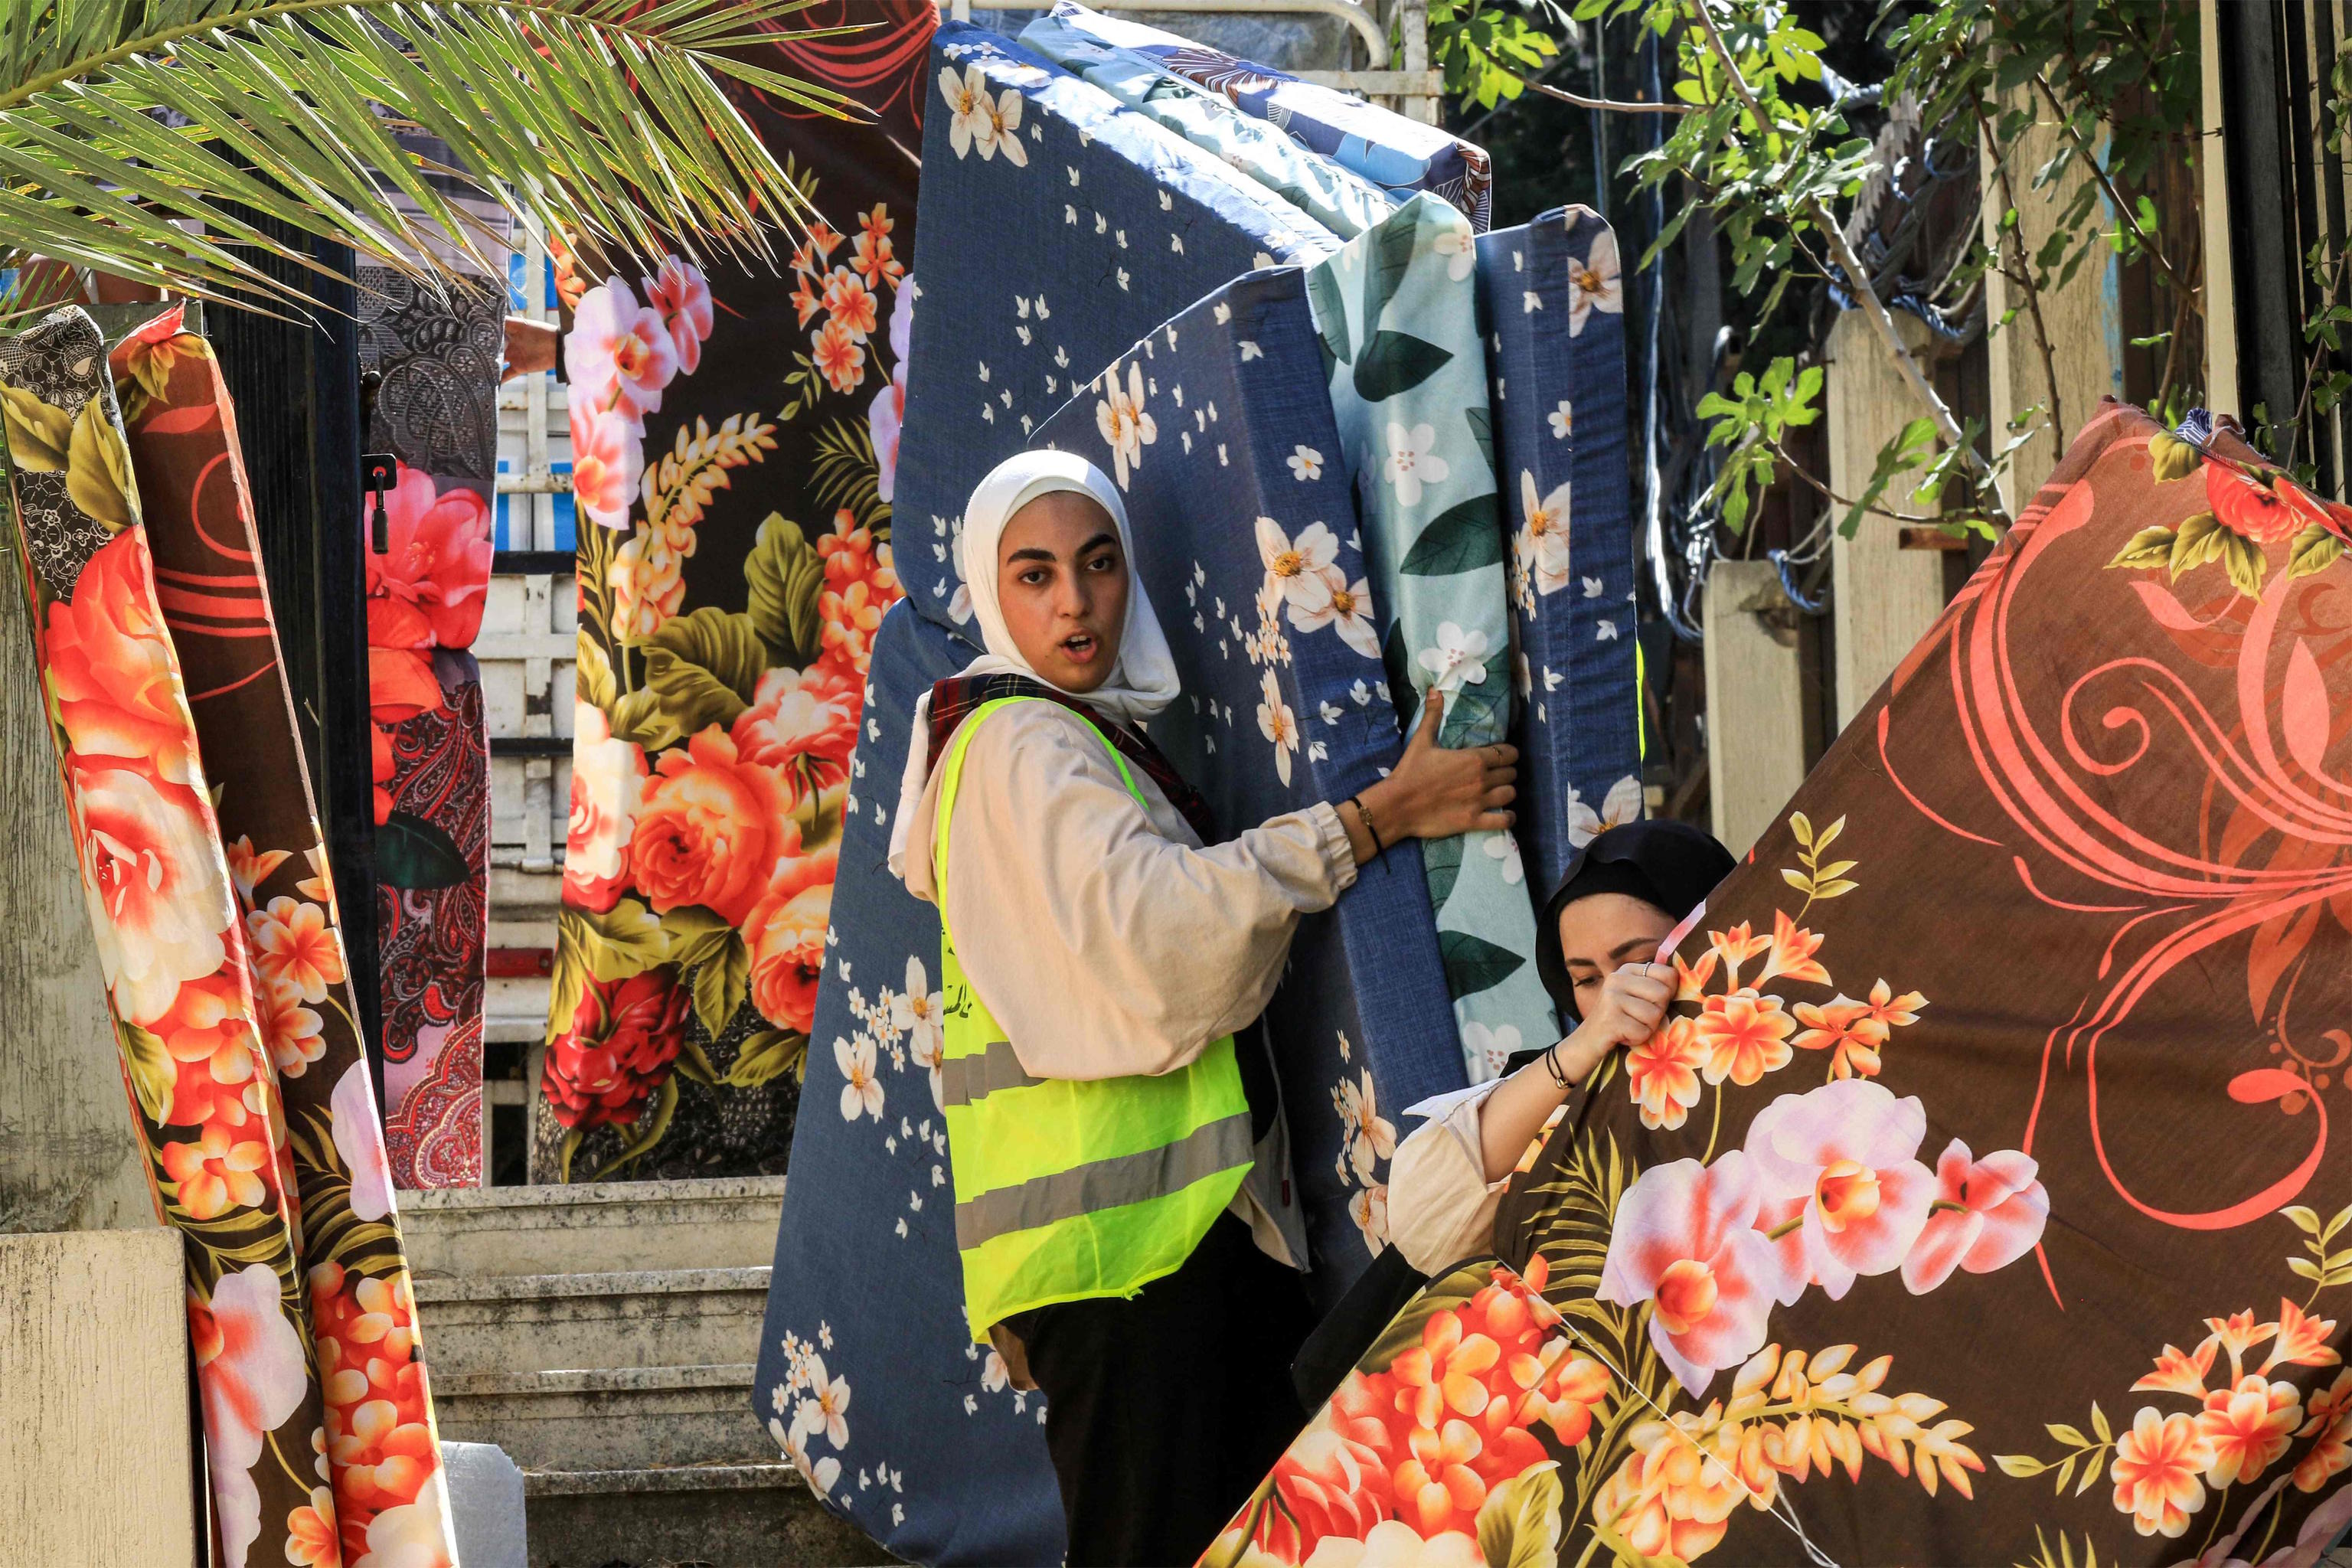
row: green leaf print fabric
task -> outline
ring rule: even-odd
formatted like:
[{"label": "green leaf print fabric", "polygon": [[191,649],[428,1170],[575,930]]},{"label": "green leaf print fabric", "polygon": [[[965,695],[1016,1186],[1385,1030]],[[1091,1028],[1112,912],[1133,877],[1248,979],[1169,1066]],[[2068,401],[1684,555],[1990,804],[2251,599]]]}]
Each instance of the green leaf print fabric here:
[{"label": "green leaf print fabric", "polygon": [[[1441,742],[1462,747],[1503,740],[1509,727],[1513,692],[1506,544],[1493,467],[1487,369],[1477,329],[1475,239],[1469,220],[1442,198],[1423,192],[1309,270],[1308,292],[1348,468],[1355,477],[1390,681],[1445,694]],[[1424,844],[1424,860],[1467,1071],[1473,1082],[1493,1077],[1510,1053],[1556,1037],[1555,1011],[1534,970],[1535,914],[1516,838],[1505,831]],[[1420,710],[1399,694],[1400,713]]]}]

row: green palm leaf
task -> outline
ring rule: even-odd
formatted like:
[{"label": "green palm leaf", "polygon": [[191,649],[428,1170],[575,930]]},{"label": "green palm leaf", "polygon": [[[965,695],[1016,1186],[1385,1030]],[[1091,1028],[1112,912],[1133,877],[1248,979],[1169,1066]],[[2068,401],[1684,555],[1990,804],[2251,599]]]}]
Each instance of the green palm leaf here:
[{"label": "green palm leaf", "polygon": [[[803,221],[807,205],[728,97],[722,79],[806,109],[846,116],[855,107],[838,94],[756,64],[747,51],[831,32],[789,23],[808,0],[5,0],[0,23],[0,268],[44,257],[203,298],[265,307],[305,301],[256,264],[265,255],[304,261],[264,226],[343,241],[362,255],[430,279],[461,266],[491,271],[485,234],[449,192],[458,182],[596,250],[718,252],[771,259],[770,229]],[[446,166],[404,148],[396,137],[422,132],[450,149]],[[30,301],[0,302],[0,321]]]}]

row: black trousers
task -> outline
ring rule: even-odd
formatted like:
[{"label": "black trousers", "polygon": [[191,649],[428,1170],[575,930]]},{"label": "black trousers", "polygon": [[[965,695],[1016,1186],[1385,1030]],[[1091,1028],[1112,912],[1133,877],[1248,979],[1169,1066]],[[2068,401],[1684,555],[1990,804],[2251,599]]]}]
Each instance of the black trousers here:
[{"label": "black trousers", "polygon": [[1288,1369],[1314,1319],[1299,1275],[1258,1251],[1244,1223],[1229,1214],[1221,1215],[1184,1266],[1127,1300],[1092,1300],[1036,1309],[1007,1321],[1024,1344],[1031,1374],[1047,1398],[1046,1440],[1065,1505],[1070,1568],[1172,1568],[1192,1563],[1206,1549],[1305,1424]]}]

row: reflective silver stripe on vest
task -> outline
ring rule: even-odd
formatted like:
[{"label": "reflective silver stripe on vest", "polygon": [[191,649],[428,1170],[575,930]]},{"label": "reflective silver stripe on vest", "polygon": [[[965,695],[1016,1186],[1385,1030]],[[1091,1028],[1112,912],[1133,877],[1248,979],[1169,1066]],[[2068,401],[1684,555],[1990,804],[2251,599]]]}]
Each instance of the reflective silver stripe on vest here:
[{"label": "reflective silver stripe on vest", "polygon": [[1026,1074],[1009,1041],[989,1042],[982,1054],[948,1059],[941,1063],[942,1108],[967,1106],[993,1092],[1035,1086],[1046,1080]]},{"label": "reflective silver stripe on vest", "polygon": [[1184,1138],[1162,1147],[1102,1160],[982,1194],[956,1206],[958,1248],[970,1251],[999,1235],[1026,1230],[1171,1194],[1217,1173],[1250,1163],[1254,1150],[1251,1116],[1245,1111],[1202,1125]]}]

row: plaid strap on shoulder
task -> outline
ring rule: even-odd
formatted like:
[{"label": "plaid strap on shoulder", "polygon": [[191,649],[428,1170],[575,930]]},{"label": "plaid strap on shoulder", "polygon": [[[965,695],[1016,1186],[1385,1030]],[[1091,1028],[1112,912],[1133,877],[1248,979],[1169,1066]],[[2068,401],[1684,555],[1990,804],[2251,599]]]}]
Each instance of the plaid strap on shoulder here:
[{"label": "plaid strap on shoulder", "polygon": [[1203,798],[1147,736],[1110,720],[1087,705],[1032,678],[1017,674],[1003,673],[974,677],[954,676],[937,682],[932,689],[928,741],[930,765],[934,767],[961,722],[988,701],[1023,698],[1050,700],[1087,719],[1129,763],[1148,775],[1205,845],[1219,841],[1215,823]]}]

